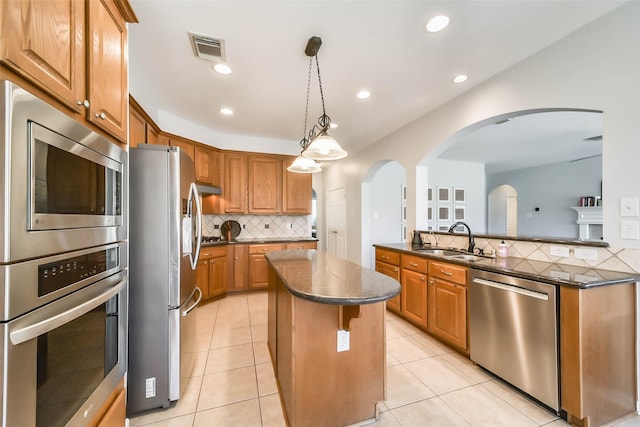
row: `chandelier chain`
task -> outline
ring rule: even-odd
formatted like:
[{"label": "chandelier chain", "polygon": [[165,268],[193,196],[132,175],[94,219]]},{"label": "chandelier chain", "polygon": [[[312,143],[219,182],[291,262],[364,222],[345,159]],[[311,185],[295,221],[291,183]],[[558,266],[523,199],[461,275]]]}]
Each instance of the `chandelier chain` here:
[{"label": "chandelier chain", "polygon": [[320,71],[318,58],[317,53],[315,57],[316,61],[316,65],[319,83],[319,87],[323,111],[323,116],[326,116],[325,105],[322,84]]},{"label": "chandelier chain", "polygon": [[310,58],[309,64],[308,77],[307,91],[306,96],[306,103],[305,112],[304,127],[303,138],[300,144],[304,143],[306,145],[307,126],[308,110],[310,94],[310,84],[311,78],[312,64],[313,58]]}]

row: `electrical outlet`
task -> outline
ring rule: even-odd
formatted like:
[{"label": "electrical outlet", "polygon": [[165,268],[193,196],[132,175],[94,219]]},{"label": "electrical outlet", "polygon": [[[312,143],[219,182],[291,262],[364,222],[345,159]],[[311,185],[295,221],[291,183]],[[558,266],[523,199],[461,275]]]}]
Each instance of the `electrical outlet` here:
[{"label": "electrical outlet", "polygon": [[350,347],[350,332],[347,330],[338,330],[337,333],[337,352],[349,351]]},{"label": "electrical outlet", "polygon": [[575,251],[575,255],[574,255],[576,259],[580,259],[593,261],[597,261],[597,250],[593,249],[581,248],[576,248]]},{"label": "electrical outlet", "polygon": [[264,224],[264,228],[267,229],[269,229],[269,224]]},{"label": "electrical outlet", "polygon": [[621,238],[623,239],[640,240],[640,221],[624,220],[621,223]]},{"label": "electrical outlet", "polygon": [[565,257],[569,257],[570,252],[569,249],[570,248],[558,246],[550,246],[549,252],[551,256]]}]

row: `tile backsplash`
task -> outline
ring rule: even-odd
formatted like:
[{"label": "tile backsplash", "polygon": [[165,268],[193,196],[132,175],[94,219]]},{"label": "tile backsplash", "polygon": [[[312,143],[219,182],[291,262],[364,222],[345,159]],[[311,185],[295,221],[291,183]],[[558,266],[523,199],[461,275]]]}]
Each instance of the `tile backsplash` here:
[{"label": "tile backsplash", "polygon": [[[569,265],[630,273],[640,273],[640,249],[584,246],[577,244],[553,244],[534,241],[509,240],[505,239],[505,242],[508,246],[508,256],[511,257]],[[455,236],[453,235],[436,233],[439,247],[447,247],[466,248],[468,243],[468,237],[464,235]],[[503,240],[479,237],[475,237],[476,248],[482,248],[487,254],[492,250],[497,252],[498,246]],[[587,249],[595,252],[595,260],[580,259],[576,258],[576,250]],[[550,255],[552,246],[566,248],[570,251],[568,257]],[[435,246],[434,234],[421,233],[422,238],[425,243],[429,241]]]},{"label": "tile backsplash", "polygon": [[203,215],[203,234],[209,236],[220,236],[220,225],[226,220],[233,220],[238,221],[241,226],[241,231],[238,237],[240,239],[281,238],[306,238],[311,237],[311,218],[309,215],[305,216],[261,215]]}]

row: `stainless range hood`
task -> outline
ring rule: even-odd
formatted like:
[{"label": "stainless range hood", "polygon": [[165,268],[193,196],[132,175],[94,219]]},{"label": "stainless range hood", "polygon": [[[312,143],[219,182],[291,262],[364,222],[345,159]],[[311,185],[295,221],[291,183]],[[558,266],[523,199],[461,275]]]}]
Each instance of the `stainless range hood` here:
[{"label": "stainless range hood", "polygon": [[199,194],[204,195],[220,195],[221,193],[221,189],[220,187],[202,184],[197,184],[196,187]]}]

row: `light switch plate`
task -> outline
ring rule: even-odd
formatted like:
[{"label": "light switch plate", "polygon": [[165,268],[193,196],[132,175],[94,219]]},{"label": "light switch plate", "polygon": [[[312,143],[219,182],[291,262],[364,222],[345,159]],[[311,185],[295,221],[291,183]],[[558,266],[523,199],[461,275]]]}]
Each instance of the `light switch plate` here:
[{"label": "light switch plate", "polygon": [[621,223],[621,238],[623,239],[640,240],[640,222],[632,220],[622,220]]},{"label": "light switch plate", "polygon": [[639,198],[620,198],[620,215],[623,217],[636,217],[640,215]]}]

